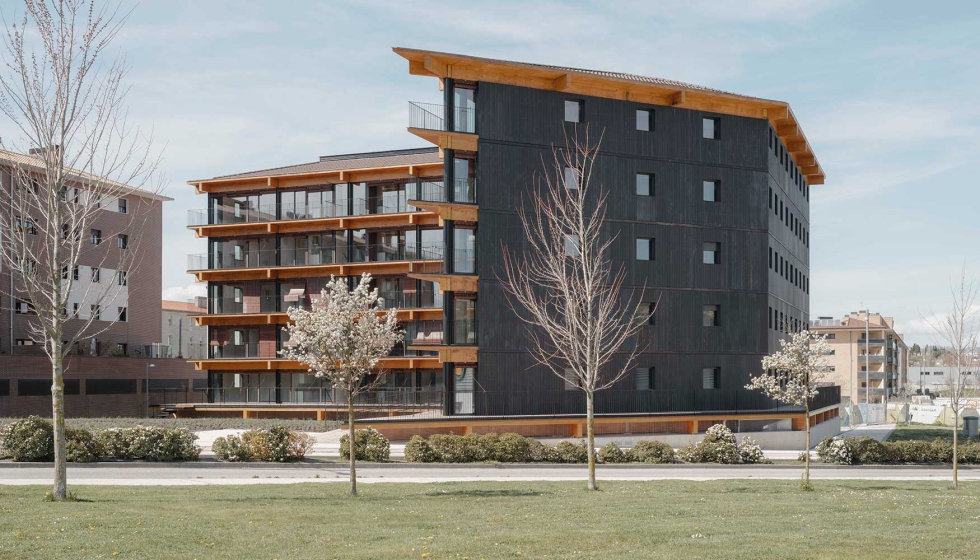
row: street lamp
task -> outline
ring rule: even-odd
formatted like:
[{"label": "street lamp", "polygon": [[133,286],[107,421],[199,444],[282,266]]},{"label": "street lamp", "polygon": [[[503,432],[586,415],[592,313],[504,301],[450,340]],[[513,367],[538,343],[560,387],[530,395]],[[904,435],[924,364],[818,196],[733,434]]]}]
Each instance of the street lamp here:
[{"label": "street lamp", "polygon": [[145,369],[146,373],[145,386],[144,390],[145,392],[146,408],[145,417],[148,418],[150,402],[149,395],[149,372],[150,368],[154,368],[155,364],[151,363],[147,363]]}]

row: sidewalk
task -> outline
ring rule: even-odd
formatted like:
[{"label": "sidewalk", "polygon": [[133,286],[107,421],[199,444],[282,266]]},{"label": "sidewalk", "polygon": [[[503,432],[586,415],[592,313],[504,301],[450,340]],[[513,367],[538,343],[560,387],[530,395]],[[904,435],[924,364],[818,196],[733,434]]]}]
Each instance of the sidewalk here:
[{"label": "sidewalk", "polygon": [[888,424],[862,425],[846,428],[842,428],[841,435],[848,438],[855,438],[867,436],[883,442],[892,434],[896,428],[896,423],[886,423]]}]

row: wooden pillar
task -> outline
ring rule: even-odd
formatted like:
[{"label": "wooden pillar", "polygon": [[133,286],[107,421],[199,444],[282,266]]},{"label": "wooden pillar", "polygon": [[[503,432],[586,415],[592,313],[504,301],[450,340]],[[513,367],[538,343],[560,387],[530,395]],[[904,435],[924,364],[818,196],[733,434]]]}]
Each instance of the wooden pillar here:
[{"label": "wooden pillar", "polygon": [[687,434],[698,434],[698,420],[687,421]]},{"label": "wooden pillar", "polygon": [[792,418],[792,431],[801,431],[805,429],[805,423],[804,425],[805,419],[801,416],[797,416]]},{"label": "wooden pillar", "polygon": [[324,410],[317,410],[316,413],[316,420],[319,421],[325,421],[326,419],[326,411]]},{"label": "wooden pillar", "polygon": [[579,438],[583,437],[584,429],[584,424],[580,423],[576,423],[572,425],[572,437]]},{"label": "wooden pillar", "polygon": [[473,429],[474,428],[470,425],[463,425],[462,428],[462,435],[468,435],[472,433]]}]

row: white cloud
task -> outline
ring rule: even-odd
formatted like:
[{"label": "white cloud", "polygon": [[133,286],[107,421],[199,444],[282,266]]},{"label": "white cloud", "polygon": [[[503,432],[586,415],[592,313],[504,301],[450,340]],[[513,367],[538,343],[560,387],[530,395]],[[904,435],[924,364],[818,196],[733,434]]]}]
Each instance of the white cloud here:
[{"label": "white cloud", "polygon": [[183,286],[177,286],[164,289],[162,293],[162,299],[172,301],[185,302],[194,300],[197,297],[202,297],[206,296],[206,285],[202,283],[193,283]]}]

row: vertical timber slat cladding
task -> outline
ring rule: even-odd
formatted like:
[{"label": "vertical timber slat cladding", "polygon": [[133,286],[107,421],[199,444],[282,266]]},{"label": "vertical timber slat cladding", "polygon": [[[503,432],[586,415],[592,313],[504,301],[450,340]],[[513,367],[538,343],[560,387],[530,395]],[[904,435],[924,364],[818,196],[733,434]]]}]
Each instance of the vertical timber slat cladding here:
[{"label": "vertical timber slat cladding", "polygon": [[[600,186],[607,194],[605,234],[616,238],[610,249],[611,261],[628,269],[626,293],[646,287],[644,301],[661,300],[654,326],[649,327],[650,346],[636,366],[655,368],[657,390],[702,389],[704,368],[720,368],[722,389],[740,389],[760,370],[760,358],[777,347],[780,334],[768,328],[769,308],[774,305],[802,320],[808,319],[808,295],[768,268],[769,248],[775,245],[808,278],[808,249],[769,209],[769,189],[784,191],[788,175],[768,147],[770,124],[764,120],[660,106],[653,107],[652,131],[636,131],[635,111],[644,104],[485,82],[478,83],[478,96],[480,231],[477,241],[480,304],[477,315],[481,331],[478,380],[486,391],[560,390],[565,383],[535,363],[525,344],[527,329],[507,306],[498,278],[503,266],[501,246],[519,254],[527,248],[516,212],[540,173],[551,172],[552,148],[565,146],[565,135],[587,129],[593,143],[602,135],[601,149],[593,173],[593,187]],[[794,186],[786,196],[802,226],[809,230],[807,198]],[[584,119],[580,125],[563,122],[564,99],[582,99]],[[635,258],[636,238],[655,238],[655,260],[641,262]],[[719,139],[702,138],[702,117],[717,118],[721,130]],[[636,195],[636,173],[652,174],[651,196]],[[720,243],[719,264],[703,263],[703,243]],[[703,326],[704,305],[720,305],[719,326]],[[717,202],[703,201],[703,181],[719,181]],[[617,388],[634,389],[636,381],[630,374]]]}]

